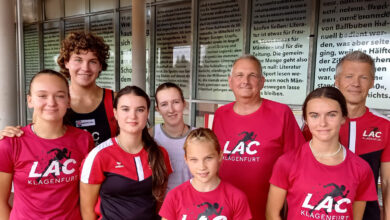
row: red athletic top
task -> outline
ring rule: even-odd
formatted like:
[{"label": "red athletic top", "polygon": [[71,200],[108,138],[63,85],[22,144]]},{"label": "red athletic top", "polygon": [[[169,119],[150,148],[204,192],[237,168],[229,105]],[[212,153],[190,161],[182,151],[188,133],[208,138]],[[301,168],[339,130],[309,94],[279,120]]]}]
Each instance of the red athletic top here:
[{"label": "red athletic top", "polygon": [[259,109],[253,113],[248,115],[239,115],[234,112],[233,107],[234,103],[227,104],[219,108],[215,113],[213,125],[213,130],[218,138],[220,144],[223,149],[223,161],[219,172],[221,179],[231,183],[236,187],[244,192],[248,198],[253,219],[265,219],[265,210],[269,187],[269,179],[271,176],[273,166],[280,155],[292,149],[299,147],[304,143],[304,139],[290,108],[286,105],[269,100],[263,99],[262,103]]},{"label": "red athletic top", "polygon": [[352,207],[354,201],[373,201],[377,200],[377,196],[375,188],[375,184],[372,172],[369,166],[365,161],[348,150],[345,150],[346,156],[343,162],[337,165],[333,166],[324,165],[316,160],[312,153],[308,142],[300,148],[292,152],[290,152],[280,157],[274,167],[270,183],[287,191],[288,219],[353,219],[353,212]]},{"label": "red athletic top", "polygon": [[83,159],[94,145],[91,135],[87,132],[67,125],[67,131],[63,136],[55,139],[44,139],[39,137],[32,132],[30,125],[22,128],[24,135],[16,138],[5,138],[0,141],[0,172],[12,173],[14,186],[14,203],[10,217],[12,219],[38,219],[42,220],[47,219],[81,219],[79,204],[79,168]]},{"label": "red athletic top", "polygon": [[[115,138],[111,138],[95,148],[89,153],[82,166],[81,177],[81,182],[91,184],[101,184],[100,195],[100,203],[97,212],[101,219],[153,219],[157,217],[156,208],[156,202],[152,193],[152,171],[149,165],[148,154],[144,147],[138,154],[131,154],[124,151],[118,144]],[[159,147],[163,154],[168,174],[172,173],[172,169],[169,160],[168,154],[164,148]]]}]

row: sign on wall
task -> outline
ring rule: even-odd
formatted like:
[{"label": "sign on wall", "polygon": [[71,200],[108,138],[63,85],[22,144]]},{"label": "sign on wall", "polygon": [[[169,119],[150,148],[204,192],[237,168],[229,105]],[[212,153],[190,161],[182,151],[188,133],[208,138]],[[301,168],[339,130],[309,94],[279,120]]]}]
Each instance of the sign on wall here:
[{"label": "sign on wall", "polygon": [[354,50],[360,50],[372,56],[375,62],[376,68],[375,84],[368,94],[367,105],[370,107],[380,109],[389,109],[390,103],[390,3],[386,0],[369,1],[368,0],[356,2],[352,1],[334,0],[323,0],[320,4],[317,47],[315,78],[315,88],[330,85],[334,85],[334,77],[336,70],[336,65],[341,57]]}]

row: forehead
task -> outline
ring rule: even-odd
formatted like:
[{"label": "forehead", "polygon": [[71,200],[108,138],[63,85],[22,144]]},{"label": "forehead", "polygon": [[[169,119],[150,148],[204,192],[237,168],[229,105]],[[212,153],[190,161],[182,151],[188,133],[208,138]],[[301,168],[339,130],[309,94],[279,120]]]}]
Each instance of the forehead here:
[{"label": "forehead", "polygon": [[92,51],[88,50],[81,50],[77,51],[73,51],[71,54],[71,57],[79,57],[91,59],[97,59],[96,53]]},{"label": "forehead", "polygon": [[307,104],[307,113],[314,112],[320,112],[337,111],[341,110],[341,108],[339,104],[336,100],[323,97],[319,97],[321,98],[314,98],[310,100]]},{"label": "forehead", "polygon": [[340,73],[343,74],[352,74],[367,75],[371,75],[371,70],[372,68],[370,64],[365,62],[352,61],[348,61],[348,60],[343,62],[340,68]]},{"label": "forehead", "polygon": [[187,154],[194,155],[194,156],[197,155],[210,154],[216,152],[215,148],[211,142],[204,140],[199,140],[195,138],[189,141],[188,140],[186,151],[187,149]]},{"label": "forehead", "polygon": [[43,73],[35,77],[31,84],[31,90],[34,91],[44,91],[48,90],[53,91],[61,91],[68,92],[68,88],[69,89],[67,85],[63,79],[55,75],[52,75]]},{"label": "forehead", "polygon": [[181,96],[179,91],[178,90],[178,89],[171,87],[173,88],[166,88],[159,91],[158,92],[156,95],[158,100],[161,101],[166,100],[177,99],[177,98],[181,99]]},{"label": "forehead", "polygon": [[252,72],[260,74],[260,66],[254,60],[248,59],[241,59],[236,62],[233,67],[233,73],[238,72]]},{"label": "forehead", "polygon": [[118,107],[121,106],[139,107],[143,106],[146,107],[147,107],[147,104],[145,98],[141,96],[137,96],[133,94],[125,94],[120,97],[118,101]]}]

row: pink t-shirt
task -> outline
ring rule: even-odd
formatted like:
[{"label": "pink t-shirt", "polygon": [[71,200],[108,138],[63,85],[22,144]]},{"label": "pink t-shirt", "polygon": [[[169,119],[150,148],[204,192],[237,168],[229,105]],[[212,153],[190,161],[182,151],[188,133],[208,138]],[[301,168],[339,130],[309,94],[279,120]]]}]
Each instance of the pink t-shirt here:
[{"label": "pink t-shirt", "polygon": [[217,188],[209,192],[199,192],[191,185],[190,181],[187,181],[169,192],[166,197],[159,213],[164,218],[171,220],[181,219],[192,220],[202,219],[219,220],[231,220],[235,219],[244,220],[251,219],[251,215],[247,199],[244,193],[228,183],[221,181]]},{"label": "pink t-shirt", "polygon": [[0,141],[0,172],[12,173],[14,186],[14,204],[10,215],[10,219],[81,219],[79,204],[79,168],[83,159],[94,145],[93,139],[89,133],[71,126],[67,126],[66,134],[56,139],[44,139],[39,137],[32,132],[30,125],[22,128],[24,135],[17,138],[6,138]]},{"label": "pink t-shirt", "polygon": [[233,111],[233,103],[228,104],[219,108],[215,113],[213,129],[223,150],[223,161],[220,170],[220,178],[232,184],[244,192],[248,198],[253,218],[254,220],[265,219],[265,210],[269,187],[269,178],[271,177],[273,166],[276,161],[283,153],[300,146],[304,143],[304,138],[294,117],[290,108],[286,105],[264,99],[259,109],[253,113],[248,115],[239,115]]},{"label": "pink t-shirt", "polygon": [[299,149],[286,154],[279,158],[274,168],[270,183],[287,191],[288,219],[338,219],[353,220],[353,211],[352,209],[354,201],[373,201],[377,200],[375,185],[373,174],[367,162],[362,159],[348,150],[345,151],[346,155],[344,161],[337,165],[333,166],[324,165],[316,160],[311,151],[308,142]]}]

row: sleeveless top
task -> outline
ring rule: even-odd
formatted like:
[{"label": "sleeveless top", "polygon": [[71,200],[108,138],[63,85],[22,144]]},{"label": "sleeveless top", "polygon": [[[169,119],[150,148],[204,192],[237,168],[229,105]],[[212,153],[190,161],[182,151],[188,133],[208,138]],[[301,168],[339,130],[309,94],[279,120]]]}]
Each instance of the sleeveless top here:
[{"label": "sleeveless top", "polygon": [[186,138],[190,131],[194,129],[192,126],[183,136],[179,137],[172,137],[165,133],[162,128],[162,124],[154,125],[154,138],[158,145],[164,147],[167,151],[170,158],[171,165],[174,172],[169,176],[167,188],[167,192],[179,185],[190,179],[192,176],[185,162],[184,157],[184,151],[183,146]]},{"label": "sleeveless top", "polygon": [[103,95],[102,100],[98,107],[94,111],[87,113],[78,113],[69,108],[66,115],[66,122],[73,126],[83,129],[91,133],[95,143],[95,146],[116,135],[117,131],[117,123],[113,111],[113,106],[114,94],[112,90],[107,89],[103,89]]}]

